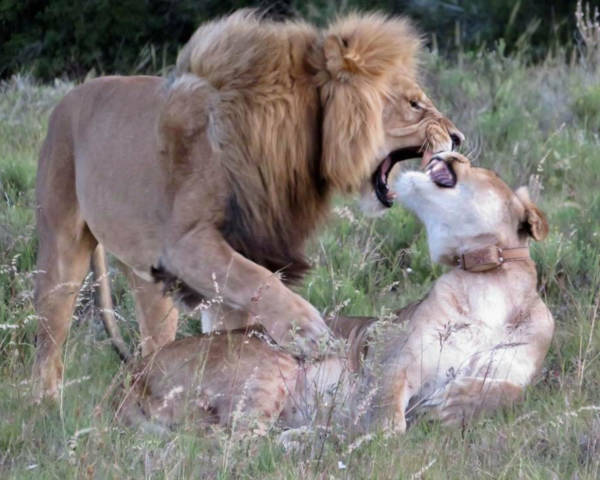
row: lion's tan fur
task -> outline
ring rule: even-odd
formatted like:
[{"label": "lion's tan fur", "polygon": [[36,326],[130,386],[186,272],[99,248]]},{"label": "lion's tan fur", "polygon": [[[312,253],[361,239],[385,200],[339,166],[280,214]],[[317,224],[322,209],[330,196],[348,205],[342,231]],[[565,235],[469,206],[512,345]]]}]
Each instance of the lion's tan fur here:
[{"label": "lion's tan fur", "polygon": [[332,193],[365,191],[374,196],[370,178],[387,154],[402,148],[440,150],[452,148],[451,136],[462,136],[423,93],[415,78],[419,39],[406,20],[355,14],[335,21],[324,31],[303,22],[274,23],[246,10],[201,26],[181,52],[173,80],[150,77],[102,77],[81,85],[68,94],[53,112],[39,163],[37,193],[40,246],[35,304],[40,317],[38,354],[34,372],[43,393],[56,396],[61,369],[60,352],[68,327],[77,288],[65,289],[56,285],[81,285],[92,251],[98,242],[121,261],[134,288],[144,354],[174,338],[178,311],[153,278],[180,290],[193,307],[206,299],[244,324],[261,323],[278,342],[290,346],[293,325],[299,328],[299,353],[308,354],[328,331],[318,312],[273,274],[281,271],[284,281],[297,279],[308,266],[303,254],[304,243],[324,219]]}]

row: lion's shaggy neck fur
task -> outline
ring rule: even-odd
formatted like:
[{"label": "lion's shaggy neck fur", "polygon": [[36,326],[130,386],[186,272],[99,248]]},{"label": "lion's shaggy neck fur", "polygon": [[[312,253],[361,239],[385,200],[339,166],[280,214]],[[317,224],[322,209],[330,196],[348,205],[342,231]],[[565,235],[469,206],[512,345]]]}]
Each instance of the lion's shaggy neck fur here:
[{"label": "lion's shaggy neck fur", "polygon": [[[302,253],[304,242],[325,216],[332,190],[355,192],[372,171],[382,136],[380,95],[386,87],[385,71],[397,71],[400,64],[410,76],[414,74],[414,57],[420,41],[405,21],[391,21],[381,16],[351,16],[323,32],[304,22],[278,23],[262,19],[253,11],[241,11],[200,27],[179,55],[176,73],[181,76],[190,74],[208,82],[215,91],[208,131],[212,149],[219,154],[229,193],[221,231],[232,246],[246,257],[274,271],[282,269],[286,280],[297,279],[308,266]],[[331,59],[340,54],[337,39],[332,52],[326,52],[337,30],[339,34],[357,37],[350,47],[359,53],[345,61],[353,64],[351,77]],[[369,49],[376,52],[373,59],[368,56]],[[365,30],[361,42],[360,29]]]},{"label": "lion's shaggy neck fur", "polygon": [[318,89],[307,71],[305,62],[307,51],[317,40],[317,30],[303,23],[278,23],[261,20],[252,13],[241,12],[209,24],[197,31],[180,55],[177,66],[179,73],[191,73],[208,81],[217,92],[215,109],[210,120],[217,126],[209,132],[212,147],[220,153],[230,192],[221,230],[228,242],[243,255],[273,271],[284,269],[284,278],[291,280],[299,277],[308,266],[302,254],[303,243],[326,213],[330,190],[320,173],[321,142],[321,111]]}]

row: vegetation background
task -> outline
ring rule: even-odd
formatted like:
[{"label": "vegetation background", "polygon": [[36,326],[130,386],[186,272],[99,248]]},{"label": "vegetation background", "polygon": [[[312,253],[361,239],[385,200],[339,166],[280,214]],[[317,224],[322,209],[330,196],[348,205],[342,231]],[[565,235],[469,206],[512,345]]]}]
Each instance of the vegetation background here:
[{"label": "vegetation background", "polygon": [[[539,290],[556,318],[555,338],[538,383],[529,390],[524,403],[460,429],[444,429],[434,422],[420,421],[403,436],[391,436],[382,431],[353,444],[317,433],[308,434],[303,452],[285,453],[277,442],[277,432],[253,432],[241,437],[220,430],[207,437],[185,425],[170,435],[159,437],[123,428],[112,421],[112,389],[124,371],[102,329],[93,295],[95,286],[90,276],[84,284],[65,351],[65,386],[58,406],[30,404],[29,387],[36,319],[31,303],[36,249],[33,191],[37,156],[51,109],[72,86],[90,73],[164,72],[172,62],[177,49],[200,21],[250,3],[241,1],[189,1],[97,0],[81,2],[0,0],[0,70],[5,79],[0,85],[0,478],[25,478],[461,478],[600,478],[600,335],[597,323],[600,298],[600,27],[598,13],[580,6],[576,17],[574,2],[448,0],[276,2],[273,15],[296,13],[322,23],[337,11],[353,7],[380,7],[388,11],[408,14],[418,21],[430,44],[423,66],[428,93],[468,136],[465,150],[477,164],[495,169],[513,187],[529,183],[549,217],[552,231],[546,241],[532,246],[539,273]],[[443,269],[430,264],[422,227],[399,206],[377,221],[361,217],[350,199],[338,199],[327,227],[309,248],[315,268],[301,287],[301,293],[324,312],[339,309],[346,313],[382,315],[421,296]],[[112,269],[112,287],[120,325],[132,347],[138,342],[132,299],[118,270]],[[180,335],[199,332],[198,319],[183,319]]]},{"label": "vegetation background", "polygon": [[178,49],[189,37],[200,22],[245,7],[259,7],[277,17],[303,16],[321,24],[338,11],[352,9],[377,9],[396,14],[407,14],[416,20],[429,39],[434,34],[441,51],[454,54],[460,46],[468,49],[494,45],[501,37],[510,51],[522,48],[525,44],[535,58],[541,58],[557,46],[577,43],[580,39],[575,37],[574,0],[436,0],[246,0],[0,0],[0,77],[7,77],[22,70],[33,71],[36,76],[47,81],[56,78],[81,79],[92,70],[99,73],[155,73],[161,68],[173,64]]}]

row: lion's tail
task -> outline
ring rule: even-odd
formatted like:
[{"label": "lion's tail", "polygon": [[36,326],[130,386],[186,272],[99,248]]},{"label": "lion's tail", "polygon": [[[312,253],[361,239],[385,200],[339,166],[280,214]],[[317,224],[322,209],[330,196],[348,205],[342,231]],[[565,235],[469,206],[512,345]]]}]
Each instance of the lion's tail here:
[{"label": "lion's tail", "polygon": [[105,251],[102,245],[98,244],[92,257],[92,267],[96,281],[99,285],[97,299],[101,312],[104,326],[109,337],[121,360],[128,361],[131,356],[127,345],[122,336],[116,321],[110,289],[109,279],[106,264],[106,258]]}]

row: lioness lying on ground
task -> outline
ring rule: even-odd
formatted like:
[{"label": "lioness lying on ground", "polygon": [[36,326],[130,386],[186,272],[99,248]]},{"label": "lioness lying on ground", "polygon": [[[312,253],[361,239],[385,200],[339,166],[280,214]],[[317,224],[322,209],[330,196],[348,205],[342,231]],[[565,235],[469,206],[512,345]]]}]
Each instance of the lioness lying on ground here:
[{"label": "lioness lying on ground", "polygon": [[479,412],[517,401],[540,367],[549,347],[553,332],[553,318],[536,291],[536,271],[528,249],[528,239],[542,240],[549,230],[543,213],[531,202],[525,188],[512,192],[492,171],[471,167],[467,158],[453,152],[434,156],[424,172],[404,173],[395,184],[399,200],[425,223],[432,260],[454,267],[437,280],[428,295],[420,302],[400,310],[392,321],[338,320],[335,330],[347,333],[351,344],[348,355],[333,355],[319,362],[303,364],[263,339],[255,330],[189,338],[171,343],[140,362],[131,378],[131,384],[119,407],[118,416],[132,424],[171,426],[182,420],[229,425],[235,420],[238,426],[254,419],[270,422],[279,421],[284,428],[320,423],[321,413],[336,415],[331,423],[360,431],[380,425],[404,432],[408,415],[427,410],[446,424],[463,422]]}]

